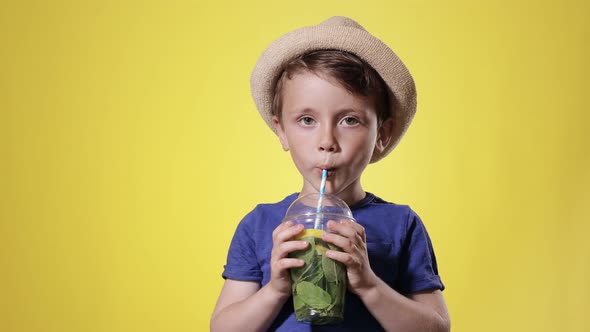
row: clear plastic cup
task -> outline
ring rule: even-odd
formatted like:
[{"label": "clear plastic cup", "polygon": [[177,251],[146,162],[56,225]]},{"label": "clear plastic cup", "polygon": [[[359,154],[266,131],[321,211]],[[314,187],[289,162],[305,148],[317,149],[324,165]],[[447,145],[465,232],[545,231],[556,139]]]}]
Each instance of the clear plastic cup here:
[{"label": "clear plastic cup", "polygon": [[315,193],[302,196],[292,203],[286,213],[284,221],[291,221],[295,224],[304,224],[304,231],[295,239],[309,242],[308,249],[293,252],[288,256],[305,260],[305,266],[290,269],[292,284],[293,302],[297,321],[319,325],[336,323],[343,320],[344,303],[346,290],[346,270],[344,265],[325,256],[327,249],[340,250],[340,248],[321,240],[322,232],[327,231],[327,224],[329,220],[338,221],[343,219],[354,220],[350,209],[344,201],[334,195],[324,194],[321,200],[321,205],[318,210],[319,194]]}]

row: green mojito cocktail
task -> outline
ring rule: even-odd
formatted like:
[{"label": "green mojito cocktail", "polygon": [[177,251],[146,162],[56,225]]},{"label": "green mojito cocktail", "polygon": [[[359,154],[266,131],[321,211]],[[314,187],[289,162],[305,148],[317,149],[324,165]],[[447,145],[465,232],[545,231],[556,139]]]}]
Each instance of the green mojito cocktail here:
[{"label": "green mojito cocktail", "polygon": [[344,300],[346,289],[346,270],[343,264],[329,258],[325,255],[326,249],[339,250],[338,248],[321,240],[322,230],[308,229],[296,239],[305,241],[309,243],[309,247],[305,250],[298,251],[291,254],[290,257],[298,258],[305,261],[305,266],[291,269],[293,301],[297,321],[303,321],[315,324],[327,324],[340,322],[343,318]]},{"label": "green mojito cocktail", "polygon": [[309,246],[304,250],[292,252],[289,257],[301,259],[305,262],[304,266],[290,269],[294,309],[297,320],[318,325],[337,323],[343,320],[345,298],[347,283],[345,266],[341,263],[331,259],[325,255],[327,250],[341,250],[339,248],[322,240],[322,234],[325,230],[327,222],[331,220],[336,221],[344,219],[354,220],[348,206],[336,196],[324,194],[322,205],[319,209],[315,206],[318,194],[311,194],[302,197],[293,203],[287,213],[285,220],[289,220],[296,224],[303,224],[306,229],[294,239],[308,242]]}]

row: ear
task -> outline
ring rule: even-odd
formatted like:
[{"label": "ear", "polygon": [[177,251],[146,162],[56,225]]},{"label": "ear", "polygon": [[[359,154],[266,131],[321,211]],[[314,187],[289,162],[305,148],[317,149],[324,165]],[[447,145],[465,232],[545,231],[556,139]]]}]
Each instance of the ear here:
[{"label": "ear", "polygon": [[384,121],[378,129],[378,132],[372,159],[374,160],[379,159],[379,157],[384,151],[387,146],[388,146],[392,139],[394,124],[394,117],[389,117]]},{"label": "ear", "polygon": [[283,129],[279,119],[275,116],[272,117],[273,124],[284,151],[288,151],[289,150],[289,146],[288,141],[286,137],[286,135]]}]

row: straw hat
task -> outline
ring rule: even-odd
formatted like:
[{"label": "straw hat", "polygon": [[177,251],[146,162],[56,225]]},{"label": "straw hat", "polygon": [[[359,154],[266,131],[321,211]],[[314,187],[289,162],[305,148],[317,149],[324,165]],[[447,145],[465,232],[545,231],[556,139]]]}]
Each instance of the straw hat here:
[{"label": "straw hat", "polygon": [[260,56],[255,66],[250,80],[252,95],[259,112],[269,127],[276,133],[273,125],[271,110],[275,85],[286,64],[293,58],[311,51],[325,49],[332,49],[350,52],[363,59],[378,72],[391,91],[390,98],[390,112],[394,119],[394,128],[391,141],[376,161],[387,155],[397,145],[408,128],[416,111],[416,91],[413,79],[407,68],[393,51],[383,42],[366,31],[360,24],[350,18],[335,16],[317,25],[301,28],[288,33],[275,40]]}]

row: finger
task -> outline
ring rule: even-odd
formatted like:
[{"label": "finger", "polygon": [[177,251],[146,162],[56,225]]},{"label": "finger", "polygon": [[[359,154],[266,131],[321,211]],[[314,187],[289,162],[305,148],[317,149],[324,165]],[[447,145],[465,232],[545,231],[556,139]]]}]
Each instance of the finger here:
[{"label": "finger", "polygon": [[344,219],[340,221],[342,222],[340,223],[348,224],[350,225],[356,230],[363,242],[366,242],[366,232],[364,227],[360,224],[351,220],[345,219]]},{"label": "finger", "polygon": [[282,259],[277,261],[275,265],[280,270],[285,270],[287,269],[300,267],[304,266],[305,262],[304,260],[293,258],[284,258]]},{"label": "finger", "polygon": [[327,227],[330,232],[334,232],[339,234],[345,237],[352,237],[358,232],[353,227],[344,221],[336,221],[332,220],[327,223]]},{"label": "finger", "polygon": [[273,239],[275,238],[276,234],[287,228],[292,226],[293,225],[292,221],[288,221],[282,222],[274,229],[272,233]]},{"label": "finger", "polygon": [[355,260],[353,255],[349,254],[349,253],[331,250],[327,250],[326,254],[329,258],[339,262],[345,265],[346,265],[347,269],[355,268],[359,265],[356,260]]},{"label": "finger", "polygon": [[288,221],[287,223],[276,228],[273,232],[273,240],[275,244],[278,244],[284,242],[293,238],[298,234],[302,232],[304,228],[301,224],[294,225]]},{"label": "finger", "polygon": [[290,253],[295,251],[302,250],[306,249],[308,247],[309,243],[305,241],[287,241],[280,244],[277,249],[276,252],[277,259],[281,259],[285,257]]},{"label": "finger", "polygon": [[333,233],[325,232],[322,235],[322,240],[323,240],[336,246],[343,250],[343,251],[351,253],[352,249],[355,245],[354,241],[347,237],[345,237],[337,233]]},{"label": "finger", "polygon": [[358,234],[363,241],[366,241],[366,237],[365,230],[363,226],[353,221],[346,219],[342,219],[338,222],[334,221],[328,221],[328,229],[335,232],[347,237],[352,237],[354,233]]},{"label": "finger", "polygon": [[345,225],[338,225],[338,223],[334,222],[337,226],[333,228],[338,228],[338,232],[334,233],[328,232],[324,232],[322,238],[326,241],[331,243],[339,247],[346,252],[353,253],[352,250],[356,247],[365,248],[365,242],[361,235],[349,226]]},{"label": "finger", "polygon": [[279,244],[280,243],[285,242],[293,239],[304,230],[304,226],[301,224],[296,224],[284,229],[277,234],[276,238]]},{"label": "finger", "polygon": [[365,234],[365,230],[363,226],[360,224],[352,220],[348,219],[341,219],[339,222],[340,224],[349,226],[353,228],[359,234],[363,235]]}]

